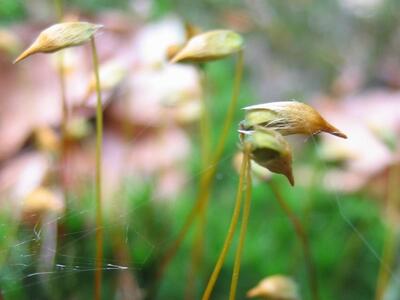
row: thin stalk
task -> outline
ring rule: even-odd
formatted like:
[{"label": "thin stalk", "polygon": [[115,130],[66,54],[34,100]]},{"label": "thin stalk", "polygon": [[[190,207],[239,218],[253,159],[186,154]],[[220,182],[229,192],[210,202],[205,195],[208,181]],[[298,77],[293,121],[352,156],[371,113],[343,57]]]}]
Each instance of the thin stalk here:
[{"label": "thin stalk", "polygon": [[66,102],[65,74],[63,64],[64,66],[64,54],[65,53],[61,52],[57,54],[58,74],[60,89],[62,104],[62,114],[61,135],[61,139],[60,168],[60,173],[61,185],[63,190],[65,202],[67,199],[67,181],[66,177],[67,177],[66,171],[67,161],[66,155],[67,149],[67,141],[66,137],[67,133],[68,111],[67,100]]},{"label": "thin stalk", "polygon": [[[391,268],[394,264],[396,251],[395,250],[397,245],[396,236],[396,224],[394,224],[393,220],[389,217],[389,221],[383,248],[383,255],[380,263],[378,276],[376,289],[375,300],[380,300],[384,299],[385,292],[391,276]],[[397,209],[398,203],[395,202],[399,199],[396,187],[400,179],[400,168],[396,168],[396,166],[394,166],[389,170],[389,174],[387,190],[387,204],[386,211],[389,216],[393,213]]]},{"label": "thin stalk", "polygon": [[[219,143],[217,144],[215,157],[211,164],[217,167],[222,156],[226,142],[233,120],[237,105],[238,100],[243,69],[243,53],[241,50],[238,54],[235,75],[232,97],[228,111],[225,120],[223,128],[219,138]],[[204,204],[201,207],[198,213],[199,217],[199,222],[198,224],[196,238],[193,244],[194,254],[192,257],[192,264],[193,268],[191,273],[195,274],[202,260],[205,236],[205,229],[207,222],[206,214],[209,201],[209,196],[211,193],[211,184],[214,177],[213,174],[212,178],[204,188],[207,190],[207,195],[203,199]],[[206,117],[210,117],[207,114]]]},{"label": "thin stalk", "polygon": [[313,300],[318,300],[319,298],[318,285],[316,272],[311,253],[308,238],[303,226],[301,222],[284,199],[276,186],[270,181],[270,187],[278,203],[282,209],[293,226],[296,234],[301,244],[303,251],[306,264],[307,272],[309,280],[309,286],[311,294]]},{"label": "thin stalk", "polygon": [[233,90],[231,101],[228,110],[227,114],[224,121],[222,132],[219,138],[219,143],[217,144],[215,157],[214,160],[214,165],[218,165],[223,153],[225,146],[233,121],[235,113],[237,109],[237,105],[240,91],[240,87],[242,79],[243,71],[243,61],[244,59],[242,50],[238,52],[237,57]]},{"label": "thin stalk", "polygon": [[[172,259],[176,254],[180,246],[196,217],[205,213],[209,198],[210,192],[210,187],[215,175],[217,166],[219,163],[223,153],[230,128],[231,128],[237,106],[243,70],[243,51],[240,51],[237,56],[235,75],[232,98],[224,122],[222,131],[218,141],[219,141],[216,148],[215,155],[209,166],[204,172],[200,180],[200,191],[195,201],[195,205],[189,213],[180,232],[170,248],[169,247],[161,261],[160,267],[158,271],[157,278],[161,278],[166,268]],[[200,237],[198,238],[202,239],[204,238]]]},{"label": "thin stalk", "polygon": [[[67,144],[66,135],[68,119],[68,108],[66,96],[66,83],[64,67],[64,53],[65,52],[61,51],[56,54],[57,56],[57,68],[60,91],[62,109],[61,132],[61,146],[59,162],[59,178],[62,189],[63,195],[66,202],[68,198],[67,189],[67,169],[66,171],[67,163],[66,153],[67,149]],[[62,0],[54,0],[54,9],[56,13],[57,18],[61,23],[63,19],[63,5]]]},{"label": "thin stalk", "polygon": [[395,252],[396,244],[396,239],[395,230],[391,228],[387,228],[386,236],[384,242],[383,253],[381,262],[379,268],[375,298],[375,300],[380,300],[384,299],[385,292],[391,275],[390,267],[393,265],[395,258],[396,250]]},{"label": "thin stalk", "polygon": [[[208,88],[205,65],[201,65],[202,74],[201,78],[203,94],[203,107],[199,124],[200,141],[202,162],[201,167],[203,170],[207,168],[210,161],[210,143],[211,139],[210,135],[211,119],[209,106],[208,108],[207,95]],[[200,217],[198,227],[192,247],[191,256],[191,262],[189,269],[188,276],[184,299],[189,300],[194,298],[195,284],[197,276],[197,273],[200,267],[201,259],[203,255],[204,233],[206,222],[206,214],[202,214]]]},{"label": "thin stalk", "polygon": [[[68,167],[67,148],[67,137],[68,115],[68,108],[66,92],[66,77],[64,65],[64,51],[56,52],[57,65],[57,69],[60,92],[61,104],[62,115],[61,120],[61,128],[60,147],[58,161],[58,178],[66,209],[68,211],[68,201],[69,197],[68,190],[68,172],[67,165]],[[54,0],[54,10],[56,14],[57,19],[61,22],[63,21],[64,12],[63,5],[63,0]],[[56,236],[55,244],[54,246],[55,250],[53,260],[53,262],[56,257],[57,251],[59,246],[58,243],[58,239]],[[59,236],[58,227],[57,225],[55,229],[55,234]]]},{"label": "thin stalk", "polygon": [[246,189],[244,207],[243,211],[242,220],[239,238],[239,243],[236,252],[233,272],[231,282],[229,300],[235,300],[239,276],[241,263],[241,258],[244,245],[247,228],[250,213],[251,201],[252,186],[251,173],[251,162],[248,157],[246,158],[242,158],[248,161],[247,165],[246,180]]},{"label": "thin stalk", "polygon": [[248,160],[248,152],[247,149],[242,161],[239,180],[238,186],[235,203],[235,206],[230,225],[225,240],[223,247],[221,251],[218,259],[207,285],[202,297],[202,300],[208,300],[210,297],[223,265],[227,254],[233,239],[234,234],[239,217],[240,213],[241,205],[241,201],[243,189],[243,183],[249,161]]},{"label": "thin stalk", "polygon": [[211,119],[210,114],[210,110],[208,106],[207,95],[207,82],[206,78],[205,65],[202,69],[202,74],[201,78],[203,90],[203,104],[202,111],[200,117],[199,127],[200,137],[201,150],[202,160],[202,167],[205,168],[210,158],[210,143],[211,139],[210,134],[210,121]]},{"label": "thin stalk", "polygon": [[184,300],[196,299],[196,281],[199,276],[198,274],[200,267],[204,249],[203,245],[204,243],[204,232],[201,230],[205,230],[205,225],[202,225],[206,222],[206,214],[204,214],[198,222],[204,223],[199,225],[199,230],[196,231],[196,235],[192,247],[191,259],[191,263],[189,267],[187,283],[185,290]]},{"label": "thin stalk", "polygon": [[209,111],[204,102],[203,107],[203,111],[201,115],[199,124],[200,130],[200,138],[201,136],[200,145],[201,149],[202,165],[203,167],[207,165],[207,163],[209,160],[210,147],[209,143],[210,139],[209,129],[210,127],[209,122],[209,118],[205,115],[208,114],[204,111]]},{"label": "thin stalk", "polygon": [[96,192],[96,250],[95,283],[95,290],[94,299],[99,300],[101,299],[102,269],[103,251],[103,228],[102,205],[102,199],[101,195],[102,187],[102,146],[103,120],[102,103],[99,70],[98,56],[94,37],[91,37],[91,45],[94,71],[95,75],[96,83],[97,105],[96,112],[96,174],[95,178]]}]

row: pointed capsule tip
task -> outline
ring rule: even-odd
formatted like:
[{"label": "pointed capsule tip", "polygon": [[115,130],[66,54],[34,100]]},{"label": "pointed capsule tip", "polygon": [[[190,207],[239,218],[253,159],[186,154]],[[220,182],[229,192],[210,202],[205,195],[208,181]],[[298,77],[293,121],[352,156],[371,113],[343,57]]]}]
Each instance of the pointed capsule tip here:
[{"label": "pointed capsule tip", "polygon": [[35,44],[36,43],[34,43],[19,55],[13,62],[13,64],[15,64],[23,60],[29,56],[37,52],[37,48]]},{"label": "pointed capsule tip", "polygon": [[342,138],[347,139],[347,135],[343,133],[338,129],[327,122],[325,120],[325,124],[326,123],[324,127],[326,127],[321,131],[324,131],[335,136]]},{"label": "pointed capsule tip", "polygon": [[172,58],[169,62],[169,63],[173,64],[178,62],[178,58],[177,60],[176,56]]},{"label": "pointed capsule tip", "polygon": [[13,64],[16,64],[24,59],[30,55],[30,53],[23,52],[21,55],[16,58],[13,62]]},{"label": "pointed capsule tip", "polygon": [[255,287],[248,291],[246,295],[247,298],[253,298],[259,296],[260,292],[259,291],[259,287],[257,287],[259,286]]},{"label": "pointed capsule tip", "polygon": [[184,56],[181,51],[183,50],[179,51],[177,52],[179,53],[174,54],[176,55],[172,57],[169,62],[173,64],[173,63],[177,63],[184,58]]},{"label": "pointed capsule tip", "polygon": [[283,169],[282,172],[279,172],[287,178],[291,186],[294,186],[295,185],[295,181],[292,168],[291,165],[288,167]]},{"label": "pointed capsule tip", "polygon": [[348,138],[347,135],[339,131],[335,131],[337,132],[332,132],[332,134],[338,137],[340,137],[346,139]]},{"label": "pointed capsule tip", "polygon": [[294,186],[295,185],[295,181],[292,173],[291,173],[287,175],[286,176],[291,186]]}]

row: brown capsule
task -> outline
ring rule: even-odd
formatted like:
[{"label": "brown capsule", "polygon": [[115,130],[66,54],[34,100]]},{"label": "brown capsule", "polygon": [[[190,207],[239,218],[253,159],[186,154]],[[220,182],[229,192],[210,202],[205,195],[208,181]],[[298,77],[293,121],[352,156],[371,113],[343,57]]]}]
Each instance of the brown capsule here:
[{"label": "brown capsule", "polygon": [[297,284],[289,277],[282,275],[273,275],[266,278],[259,282],[257,286],[248,291],[247,296],[249,298],[259,297],[263,299],[272,300],[299,300],[300,298],[298,291]]},{"label": "brown capsule", "polygon": [[294,183],[294,179],[292,171],[292,152],[290,146],[280,133],[263,127],[257,126],[254,131],[240,131],[243,135],[243,143],[249,143],[251,147],[251,151],[250,156],[256,163],[266,168],[272,172],[285,175],[293,187]]},{"label": "brown capsule", "polygon": [[199,34],[189,39],[182,49],[171,59],[171,63],[182,62],[206,62],[221,59],[240,51],[243,46],[243,38],[238,34],[233,31],[227,30],[215,30]]},{"label": "brown capsule", "polygon": [[14,64],[35,53],[52,53],[68,47],[78,46],[88,41],[94,35],[97,30],[104,26],[85,22],[67,22],[56,24],[42,31],[34,42],[14,61]]},{"label": "brown capsule", "polygon": [[313,135],[322,132],[326,132],[342,138],[347,138],[347,136],[339,130],[326,121],[315,109],[308,105],[297,101],[283,101],[281,102],[274,102],[249,106],[244,108],[246,112],[245,120],[242,124],[245,129],[250,129],[257,125],[265,127],[279,132],[283,135],[300,134]]}]

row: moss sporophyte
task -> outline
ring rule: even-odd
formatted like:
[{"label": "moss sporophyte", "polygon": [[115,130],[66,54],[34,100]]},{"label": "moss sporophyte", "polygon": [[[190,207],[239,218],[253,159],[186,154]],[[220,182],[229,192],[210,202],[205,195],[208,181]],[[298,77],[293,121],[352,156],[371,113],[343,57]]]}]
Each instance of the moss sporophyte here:
[{"label": "moss sporophyte", "polygon": [[[326,132],[342,138],[347,138],[347,136],[325,120],[315,109],[308,105],[297,101],[282,101],[249,106],[245,108],[245,119],[239,123],[239,134],[243,155],[235,206],[230,225],[222,250],[203,294],[202,300],[209,300],[223,265],[227,253],[230,248],[240,213],[242,193],[246,189],[242,219],[242,223],[239,238],[239,243],[236,252],[229,299],[235,299],[237,284],[239,276],[241,257],[249,216],[251,195],[251,160],[272,172],[285,175],[291,184],[294,185],[294,179],[292,171],[292,151],[288,142],[284,139],[283,135],[300,134],[313,135],[322,132]],[[314,300],[318,300],[318,294],[314,269],[311,261],[311,257],[306,236],[302,225],[283,200],[274,185],[270,185],[274,194],[295,228],[297,234],[302,243],[308,270],[311,293]],[[247,182],[245,188],[243,182]],[[291,283],[285,285],[291,287]]]},{"label": "moss sporophyte", "polygon": [[101,189],[102,168],[101,164],[102,158],[103,117],[102,108],[101,89],[100,85],[98,56],[95,41],[95,33],[104,26],[85,22],[64,22],[53,25],[42,31],[36,39],[13,63],[17,63],[36,53],[51,53],[59,51],[66,48],[78,46],[90,42],[92,50],[93,65],[96,82],[97,103],[96,116],[96,173],[95,177],[96,193],[96,246],[95,299],[101,299],[101,293],[102,268],[103,252],[103,226]]},{"label": "moss sporophyte", "polygon": [[200,181],[199,191],[193,208],[186,219],[182,229],[173,243],[164,256],[158,274],[160,279],[166,267],[175,255],[193,222],[194,222],[198,216],[200,220],[197,234],[193,246],[193,254],[192,265],[194,269],[198,267],[202,245],[206,220],[205,213],[206,212],[211,191],[211,186],[215,176],[217,168],[223,154],[228,135],[231,129],[237,106],[243,69],[243,52],[244,40],[242,36],[235,32],[230,30],[221,29],[200,33],[196,29],[194,35],[192,31],[188,35],[189,38],[183,46],[175,46],[169,49],[170,63],[182,63],[205,64],[213,61],[220,60],[236,55],[237,59],[232,97],[228,107],[227,111],[215,150],[211,151],[208,146],[210,138],[209,125],[210,118],[208,115],[209,109],[204,101],[200,130],[204,171]]},{"label": "moss sporophyte", "polygon": [[66,22],[64,23],[59,23],[51,26],[41,32],[37,38],[13,63],[16,63],[36,53],[51,53],[56,52],[65,48],[77,46],[81,45],[89,41],[99,29],[103,27],[102,25],[87,23],[89,22]]}]

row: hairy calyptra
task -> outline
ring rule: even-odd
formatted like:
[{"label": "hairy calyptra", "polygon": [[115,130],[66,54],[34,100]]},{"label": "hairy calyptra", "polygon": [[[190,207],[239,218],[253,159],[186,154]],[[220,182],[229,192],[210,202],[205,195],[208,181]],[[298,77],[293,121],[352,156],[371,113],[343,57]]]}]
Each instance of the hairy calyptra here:
[{"label": "hairy calyptra", "polygon": [[14,61],[14,64],[35,53],[52,53],[68,47],[72,47],[80,45],[88,41],[102,25],[94,24],[86,22],[67,22],[56,24],[42,31],[34,42]]},{"label": "hairy calyptra", "polygon": [[279,102],[273,102],[249,106],[244,108],[246,112],[245,119],[242,123],[243,128],[247,130],[252,128],[257,125],[265,127],[279,132],[283,135],[300,134],[313,135],[322,132],[326,132],[342,138],[347,138],[347,136],[339,130],[326,121],[315,109],[308,105],[297,101],[283,101]]},{"label": "hairy calyptra", "polygon": [[234,31],[228,30],[213,30],[193,36],[187,42],[175,55],[171,60],[172,63],[179,62],[204,62],[221,59],[238,52],[242,49],[244,41],[242,37]]}]

